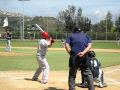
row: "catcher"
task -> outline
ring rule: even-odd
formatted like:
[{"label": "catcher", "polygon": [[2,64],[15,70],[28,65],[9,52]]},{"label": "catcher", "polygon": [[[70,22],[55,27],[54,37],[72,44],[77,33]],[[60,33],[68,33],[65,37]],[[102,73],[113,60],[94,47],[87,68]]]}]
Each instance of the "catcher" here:
[{"label": "catcher", "polygon": [[98,85],[100,88],[107,87],[107,84],[105,83],[104,82],[103,70],[99,67],[101,67],[101,64],[99,60],[95,58],[96,55],[94,51],[90,51],[89,53],[91,58],[91,68],[93,75],[94,81],[98,83]]},{"label": "catcher", "polygon": [[[103,88],[103,87],[107,87],[107,85],[104,81],[103,70],[99,67],[101,67],[101,64],[99,60],[95,58],[96,55],[94,51],[90,51],[89,54],[89,55],[91,59],[91,69],[93,76],[95,82],[98,83],[98,87]],[[83,80],[82,84],[79,85],[79,86],[84,88],[88,87],[85,77],[81,78],[83,79],[82,82]]]},{"label": "catcher", "polygon": [[54,41],[52,37],[49,37],[49,36],[48,32],[42,32],[41,34],[41,38],[43,39],[40,39],[37,50],[37,61],[39,66],[35,73],[34,74],[32,78],[32,81],[37,81],[39,76],[41,73],[42,71],[42,80],[40,81],[42,84],[46,84],[48,82],[49,70],[49,65],[45,57],[49,46],[50,47],[53,45],[51,44],[55,42]]}]

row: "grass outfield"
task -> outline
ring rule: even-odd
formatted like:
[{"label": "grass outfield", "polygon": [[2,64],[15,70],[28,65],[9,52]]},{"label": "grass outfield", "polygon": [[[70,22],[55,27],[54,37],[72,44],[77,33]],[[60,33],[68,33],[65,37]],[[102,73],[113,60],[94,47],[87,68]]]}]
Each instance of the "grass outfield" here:
[{"label": "grass outfield", "polygon": [[[3,70],[35,70],[37,67],[37,63],[35,53],[36,55],[36,50],[32,48],[31,49],[15,48],[12,49],[12,52],[8,53],[7,54],[4,50],[4,48],[0,48],[0,52],[1,52],[3,53],[0,56],[0,68],[1,72]],[[61,50],[49,50],[47,55],[47,59],[50,66],[50,70],[55,70],[53,71],[60,70],[68,70],[68,59],[69,57],[67,53],[65,52],[67,51]],[[120,64],[120,53],[115,53],[109,52],[111,53],[101,52],[96,52],[97,58],[101,61],[102,65],[102,67],[106,67],[115,65]],[[8,56],[12,54],[13,54],[13,56]],[[4,56],[3,54],[4,52],[5,54]]]},{"label": "grass outfield", "polygon": [[[2,52],[2,54],[0,56],[0,70],[35,70],[37,67],[37,63],[35,55],[36,53],[36,49],[31,48],[31,49],[16,48],[12,48],[12,52],[8,54],[15,54],[12,56],[10,56],[4,51],[6,42],[5,40],[0,40],[0,52]],[[68,59],[69,57],[66,51],[61,51],[51,50],[48,52],[47,59],[49,63],[51,71],[52,70],[67,70],[68,68]],[[97,56],[97,58],[101,61],[102,65],[102,67],[106,67],[114,65],[120,64],[120,53],[104,52],[96,52]],[[93,41],[93,48],[112,49],[120,49],[120,45],[116,44],[116,42],[114,41]],[[23,41],[19,40],[12,40],[12,46],[15,47],[37,47],[38,41],[36,40],[27,40]],[[52,47],[59,48],[63,47],[62,43],[59,41],[58,41],[54,43]],[[4,54],[6,55],[3,55]]]},{"label": "grass outfield", "polygon": [[[97,48],[101,49],[99,48],[106,49],[120,49],[120,45],[117,44],[116,41],[107,41],[101,40],[103,41],[99,40],[97,41],[93,41],[93,48]],[[38,43],[38,40],[23,40],[25,41],[17,40],[12,40],[12,46],[15,47],[36,47]],[[52,47],[54,48],[55,46],[55,48],[59,48],[63,47],[63,43],[59,41],[55,41],[55,42]],[[0,46],[3,46],[4,47],[6,43],[6,41],[4,40],[0,40]]]}]

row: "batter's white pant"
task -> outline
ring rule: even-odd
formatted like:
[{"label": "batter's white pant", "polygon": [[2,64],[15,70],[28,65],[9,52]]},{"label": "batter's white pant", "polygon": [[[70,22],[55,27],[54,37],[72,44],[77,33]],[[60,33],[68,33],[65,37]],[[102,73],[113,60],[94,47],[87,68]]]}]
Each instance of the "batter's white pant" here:
[{"label": "batter's white pant", "polygon": [[7,40],[6,48],[6,52],[7,51],[11,52],[11,40]]},{"label": "batter's white pant", "polygon": [[36,78],[38,78],[41,73],[42,73],[42,80],[43,82],[47,82],[48,81],[49,71],[49,66],[47,61],[45,57],[37,56],[37,59],[39,67],[38,68],[35,73],[33,77]]}]

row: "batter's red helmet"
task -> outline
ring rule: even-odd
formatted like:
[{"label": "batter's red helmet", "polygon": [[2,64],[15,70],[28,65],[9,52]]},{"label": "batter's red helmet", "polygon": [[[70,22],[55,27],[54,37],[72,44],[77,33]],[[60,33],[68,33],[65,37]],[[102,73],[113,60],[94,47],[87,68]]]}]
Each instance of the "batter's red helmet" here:
[{"label": "batter's red helmet", "polygon": [[47,39],[49,36],[48,32],[42,32],[41,35],[42,38]]}]

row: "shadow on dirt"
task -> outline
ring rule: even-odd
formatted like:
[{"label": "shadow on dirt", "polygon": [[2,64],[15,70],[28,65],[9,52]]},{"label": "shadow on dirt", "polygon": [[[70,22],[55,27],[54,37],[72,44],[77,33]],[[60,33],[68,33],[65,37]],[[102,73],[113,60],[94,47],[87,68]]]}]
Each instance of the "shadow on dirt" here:
[{"label": "shadow on dirt", "polygon": [[43,89],[46,90],[67,90],[65,89],[59,89],[55,87],[48,87],[48,89]]},{"label": "shadow on dirt", "polygon": [[[31,81],[33,81],[31,78],[24,78],[24,80]],[[38,80],[40,79],[34,81],[41,82],[42,81]]]},{"label": "shadow on dirt", "polygon": [[[61,89],[54,87],[49,87],[46,89],[43,90],[68,90],[66,89]],[[24,78],[24,80],[31,81],[33,80],[30,78]],[[40,80],[36,80],[39,82],[40,82]]]},{"label": "shadow on dirt", "polygon": [[32,81],[32,79],[30,78],[24,78],[24,80]]}]

